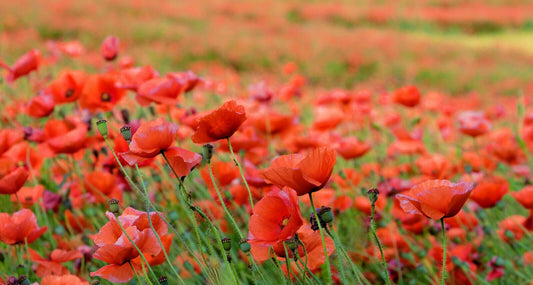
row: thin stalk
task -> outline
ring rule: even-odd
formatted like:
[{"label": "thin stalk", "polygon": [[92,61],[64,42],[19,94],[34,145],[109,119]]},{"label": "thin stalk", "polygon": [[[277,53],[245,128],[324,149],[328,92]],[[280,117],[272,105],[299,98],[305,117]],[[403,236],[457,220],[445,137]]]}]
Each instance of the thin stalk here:
[{"label": "thin stalk", "polygon": [[375,202],[372,203],[371,212],[371,224],[370,226],[372,234],[379,248],[381,256],[382,262],[383,270],[385,274],[385,280],[388,285],[390,285],[391,284],[390,279],[388,272],[387,265],[384,255],[383,249],[380,241],[377,235],[375,227],[374,215],[375,213]]},{"label": "thin stalk", "polygon": [[445,269],[446,261],[446,239],[444,223],[444,218],[441,218],[440,221],[441,221],[443,244],[443,258],[442,271],[442,275],[441,284],[444,285],[445,285],[446,273]]},{"label": "thin stalk", "polygon": [[327,268],[326,273],[326,279],[329,284],[333,283],[332,282],[332,277],[331,266],[330,266],[328,253],[323,230],[317,211],[315,207],[312,195],[312,191],[308,193],[310,200],[310,201],[314,214],[316,220],[319,227],[319,230],[323,246],[323,248],[325,256],[325,263],[324,263]]},{"label": "thin stalk", "polygon": [[239,169],[241,177],[247,189],[249,196],[251,207],[253,212],[254,206],[253,199],[251,191],[246,179],[245,180],[244,172],[234,153],[229,137],[227,139],[229,149],[232,155],[233,159],[235,163]]}]

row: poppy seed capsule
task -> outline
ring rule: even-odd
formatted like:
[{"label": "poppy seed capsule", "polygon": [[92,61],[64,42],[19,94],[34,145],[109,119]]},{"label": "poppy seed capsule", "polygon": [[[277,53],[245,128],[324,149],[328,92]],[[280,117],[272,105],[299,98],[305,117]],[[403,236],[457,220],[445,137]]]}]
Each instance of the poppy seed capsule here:
[{"label": "poppy seed capsule", "polygon": [[247,239],[242,239],[239,244],[240,248],[243,252],[248,253],[250,251],[251,247],[251,245],[249,244]]},{"label": "poppy seed capsule", "polygon": [[160,285],[168,285],[168,278],[166,276],[162,276],[158,278],[158,281]]},{"label": "poppy seed capsule", "polygon": [[18,280],[18,284],[23,285],[30,285],[31,283],[28,278],[24,275],[20,275],[22,276],[19,276]]},{"label": "poppy seed capsule", "polygon": [[333,220],[333,214],[330,207],[328,207],[322,206],[318,211],[317,213],[320,219],[323,223],[331,223]]},{"label": "poppy seed capsule", "polygon": [[107,138],[108,134],[107,120],[99,120],[96,122],[97,128],[98,130],[101,135],[105,138]]},{"label": "poppy seed capsule", "polygon": [[369,195],[369,199],[373,204],[378,200],[379,190],[376,188],[372,188],[368,190],[367,193]]},{"label": "poppy seed capsule", "polygon": [[204,158],[207,163],[210,163],[213,153],[213,145],[209,144],[205,144],[203,147],[202,152]]},{"label": "poppy seed capsule", "polygon": [[108,203],[109,203],[109,209],[112,213],[117,214],[119,213],[120,209],[119,204],[119,200],[113,198],[111,199],[110,199]]},{"label": "poppy seed capsule", "polygon": [[129,144],[131,142],[132,136],[131,131],[131,127],[129,126],[123,126],[120,130],[121,134],[125,141]]},{"label": "poppy seed capsule", "polygon": [[224,238],[221,240],[223,245],[224,250],[228,251],[231,250],[231,239],[229,238]]}]

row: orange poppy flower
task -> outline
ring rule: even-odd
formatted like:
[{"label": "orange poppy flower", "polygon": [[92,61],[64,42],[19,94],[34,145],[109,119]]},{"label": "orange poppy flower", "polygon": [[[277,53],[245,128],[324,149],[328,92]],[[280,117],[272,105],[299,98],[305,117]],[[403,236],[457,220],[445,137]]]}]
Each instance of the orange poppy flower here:
[{"label": "orange poppy flower", "polygon": [[43,185],[38,185],[34,187],[24,187],[20,188],[20,190],[14,194],[11,195],[11,201],[18,204],[19,200],[23,207],[28,208],[30,208],[42,198],[44,191],[45,190]]},{"label": "orange poppy flower", "polygon": [[11,216],[7,213],[0,213],[0,240],[9,245],[22,244],[26,243],[31,244],[47,230],[47,226],[41,227],[38,226],[35,214],[30,209],[23,209],[16,212]]},{"label": "orange poppy flower", "polygon": [[494,176],[490,176],[481,179],[475,187],[473,191],[470,196],[470,199],[474,201],[483,208],[490,208],[495,206],[503,197],[508,191],[509,187],[509,183],[504,179],[500,177]]},{"label": "orange poppy flower", "polygon": [[9,73],[5,80],[8,82],[13,82],[17,79],[28,74],[33,71],[38,69],[41,59],[41,54],[39,50],[33,49],[28,52],[22,56],[15,62],[11,68],[4,66],[8,69]]},{"label": "orange poppy flower", "polygon": [[286,188],[282,190],[274,190],[265,195],[255,206],[249,221],[249,241],[252,246],[257,245],[263,247],[273,245],[280,241],[284,241],[293,237],[300,227],[303,225],[304,221],[301,215],[297,196],[295,191],[291,189]]},{"label": "orange poppy flower", "polygon": [[120,42],[118,38],[114,36],[109,36],[107,37],[106,37],[101,46],[101,54],[103,58],[107,61],[111,61],[115,59],[117,57],[119,48]]},{"label": "orange poppy flower", "polygon": [[511,192],[510,195],[518,201],[524,208],[529,209],[533,209],[533,185],[530,185],[525,187],[520,191],[515,192]]},{"label": "orange poppy flower", "polygon": [[199,144],[212,142],[221,139],[229,138],[231,136],[236,132],[246,119],[246,115],[244,107],[242,105],[238,105],[236,101],[230,100],[225,103],[219,108],[207,114],[199,119],[199,124],[191,138],[193,142]]},{"label": "orange poppy flower", "polygon": [[455,216],[460,211],[473,189],[473,184],[467,182],[453,183],[447,180],[429,180],[415,186],[404,194],[397,194],[396,198],[400,201],[400,205],[404,211],[414,214],[421,214],[431,219],[438,220]]},{"label": "orange poppy flower", "polygon": [[88,78],[85,83],[79,101],[81,107],[90,110],[91,112],[99,110],[104,111],[110,111],[126,94],[126,90],[117,87],[116,83],[119,78],[118,74],[99,74],[97,75],[93,75]]},{"label": "orange poppy flower", "polygon": [[74,275],[68,274],[64,275],[60,275],[62,276],[54,275],[50,275],[43,277],[41,281],[41,285],[86,285],[90,284],[88,282],[83,280],[79,277]]},{"label": "orange poppy flower", "polygon": [[56,104],[62,104],[76,101],[80,96],[82,92],[85,81],[86,75],[81,71],[62,71],[54,81],[49,84],[47,91],[50,92],[53,96]]},{"label": "orange poppy flower", "polygon": [[131,151],[119,154],[128,164],[133,165],[138,162],[155,157],[162,152],[168,150],[175,140],[178,129],[178,125],[168,122],[167,123],[163,117],[156,120],[143,123],[134,133],[129,147]]},{"label": "orange poppy flower", "polygon": [[26,106],[26,113],[31,116],[35,118],[41,118],[46,117],[52,113],[55,107],[55,103],[52,95],[45,92],[38,95],[29,100]]},{"label": "orange poppy flower", "polygon": [[394,101],[395,102],[404,106],[409,107],[413,107],[419,104],[421,98],[421,94],[416,86],[409,85],[411,86],[405,86],[395,91],[393,95]]},{"label": "orange poppy flower", "polygon": [[472,137],[476,137],[485,134],[489,132],[491,128],[491,124],[484,116],[483,112],[466,111],[461,113],[458,117],[459,127],[460,132],[464,134]]},{"label": "orange poppy flower", "polygon": [[2,157],[4,158],[0,158],[0,194],[13,194],[17,192],[24,185],[26,181],[29,176],[29,172],[23,167],[17,166],[15,161],[9,158]]},{"label": "orange poppy flower", "polygon": [[269,168],[262,170],[259,175],[268,182],[282,188],[286,186],[296,190],[299,196],[322,189],[328,181],[332,173],[336,160],[336,151],[327,147],[321,147],[314,149],[307,154],[293,154],[280,156],[273,160]]},{"label": "orange poppy flower", "polygon": [[85,137],[88,130],[86,125],[78,119],[68,118],[64,120],[51,119],[47,121],[43,129],[44,135],[49,146],[55,153],[65,153],[69,154],[74,153],[81,149],[85,146]]}]

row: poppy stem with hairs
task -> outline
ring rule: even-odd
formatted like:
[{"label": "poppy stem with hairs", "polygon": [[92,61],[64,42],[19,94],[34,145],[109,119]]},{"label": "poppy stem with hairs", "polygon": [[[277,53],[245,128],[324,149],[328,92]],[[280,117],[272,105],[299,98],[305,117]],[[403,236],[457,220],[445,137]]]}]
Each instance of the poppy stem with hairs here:
[{"label": "poppy stem with hairs", "polygon": [[385,274],[385,280],[388,285],[390,285],[391,284],[390,279],[388,272],[387,265],[381,243],[378,236],[377,236],[374,217],[375,215],[375,201],[374,199],[373,201],[371,197],[372,202],[371,207],[371,222],[370,226],[372,234],[380,251],[382,262],[383,269]]},{"label": "poppy stem with hairs", "polygon": [[327,268],[326,273],[326,277],[328,284],[332,284],[332,275],[327,248],[324,235],[322,226],[316,209],[314,203],[312,195],[312,191],[308,193],[310,200],[311,206],[313,210],[314,215],[318,225],[322,242],[325,256],[325,265]]},{"label": "poppy stem with hairs", "polygon": [[229,137],[227,139],[229,149],[235,162],[235,163],[239,169],[241,177],[247,189],[249,196],[251,207],[253,212],[254,206],[252,194],[246,179],[245,180],[244,172],[234,153]]},{"label": "poppy stem with hairs", "polygon": [[446,263],[446,239],[444,223],[444,218],[441,218],[440,221],[441,221],[443,244],[443,256],[442,273],[442,277],[441,284],[444,285],[445,285],[446,273],[445,267]]}]

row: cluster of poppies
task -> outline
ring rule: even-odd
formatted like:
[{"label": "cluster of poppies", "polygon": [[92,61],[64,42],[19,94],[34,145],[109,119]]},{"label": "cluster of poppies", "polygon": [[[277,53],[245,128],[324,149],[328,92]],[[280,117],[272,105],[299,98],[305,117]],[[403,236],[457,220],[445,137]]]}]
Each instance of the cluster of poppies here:
[{"label": "cluster of poppies", "polygon": [[[506,278],[520,284],[532,281],[527,273],[511,277],[509,272],[533,263],[533,255],[524,244],[530,242],[533,220],[531,174],[533,143],[533,112],[528,111],[529,99],[502,99],[493,103],[447,96],[436,92],[423,93],[413,84],[390,92],[369,89],[314,91],[292,63],[286,67],[287,82],[276,85],[262,81],[246,88],[190,71],[161,74],[151,66],[135,67],[132,58],[119,56],[120,44],[116,37],[105,38],[99,54],[104,66],[95,74],[80,70],[51,71],[59,54],[32,50],[10,65],[0,60],[5,71],[0,134],[0,193],[4,201],[0,217],[0,252],[8,262],[1,265],[0,284],[25,284],[26,280],[48,284],[85,284],[89,281],[123,283],[133,280],[143,283],[214,283],[277,282],[290,279],[303,283],[397,283],[410,279],[426,282],[469,284]],[[62,48],[59,56],[73,57],[82,47]],[[24,92],[37,95],[21,101],[10,95]]]}]

